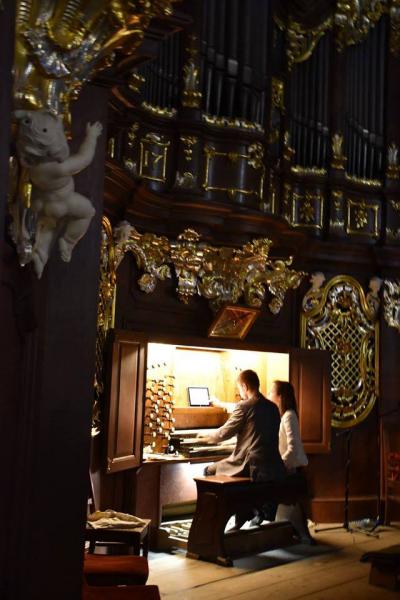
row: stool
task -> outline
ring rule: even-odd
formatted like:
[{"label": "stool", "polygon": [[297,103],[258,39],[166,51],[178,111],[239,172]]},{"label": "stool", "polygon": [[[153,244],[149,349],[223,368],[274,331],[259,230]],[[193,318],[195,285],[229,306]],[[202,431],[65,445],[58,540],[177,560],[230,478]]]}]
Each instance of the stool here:
[{"label": "stool", "polygon": [[122,556],[86,554],[84,558],[83,572],[87,583],[95,586],[134,585],[145,584],[148,578],[149,572],[148,563],[146,557],[128,555]]},{"label": "stool", "polygon": [[151,520],[149,519],[143,519],[145,523],[132,529],[128,528],[123,529],[111,528],[101,528],[97,529],[89,526],[86,527],[85,539],[90,542],[89,552],[94,552],[96,543],[98,542],[107,545],[107,542],[117,542],[133,548],[133,553],[139,555],[142,550],[143,557],[147,557],[148,553],[149,527]]},{"label": "stool", "polygon": [[366,553],[361,558],[361,562],[371,562],[371,568],[369,580],[370,584],[393,590],[400,590],[400,545],[395,545],[379,551]]}]

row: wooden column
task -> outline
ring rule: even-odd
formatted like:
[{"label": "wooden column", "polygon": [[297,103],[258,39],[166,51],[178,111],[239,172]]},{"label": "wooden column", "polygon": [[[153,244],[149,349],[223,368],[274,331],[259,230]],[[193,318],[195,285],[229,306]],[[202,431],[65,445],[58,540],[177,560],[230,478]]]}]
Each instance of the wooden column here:
[{"label": "wooden column", "polygon": [[12,98],[12,72],[14,45],[15,3],[11,0],[3,0],[3,10],[0,9],[0,54],[1,58],[0,65],[0,110],[2,117],[2,125],[0,129],[0,241],[2,244],[4,237],[4,222],[6,199],[8,180],[8,164],[10,132],[10,118]]},{"label": "wooden column", "polygon": [[[96,209],[96,214],[86,235],[76,246],[70,264],[62,262],[55,248],[41,280],[37,281],[30,267],[18,268],[13,249],[9,248],[9,278],[19,282],[19,295],[9,293],[1,307],[3,319],[7,308],[10,321],[6,330],[3,355],[8,352],[6,382],[10,390],[10,405],[0,419],[5,438],[1,435],[3,465],[2,474],[10,472],[6,503],[8,511],[1,511],[9,523],[6,567],[1,568],[4,600],[75,600],[80,598],[90,447],[91,414],[94,372],[98,279],[108,92],[103,88],[88,85],[72,108],[73,136],[72,148],[77,148],[82,140],[87,122],[102,121],[104,128],[93,163],[75,179],[76,189],[91,199]],[[18,316],[17,298],[26,299]]]}]

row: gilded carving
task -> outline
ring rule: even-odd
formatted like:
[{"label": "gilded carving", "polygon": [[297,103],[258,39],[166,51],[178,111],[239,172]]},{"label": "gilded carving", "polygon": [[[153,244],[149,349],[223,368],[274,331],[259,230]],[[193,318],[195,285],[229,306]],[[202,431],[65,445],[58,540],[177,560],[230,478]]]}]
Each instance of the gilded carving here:
[{"label": "gilded carving", "polygon": [[37,0],[19,0],[17,5],[16,28],[15,76],[14,96],[18,107],[31,109],[50,108],[58,114],[63,114],[68,122],[70,101],[77,97],[84,82],[90,79],[98,72],[111,64],[115,50],[129,47],[131,54],[142,41],[145,29],[153,17],[170,14],[173,0],[159,0],[136,3],[125,0],[99,0],[95,3],[89,3],[84,0],[59,0],[55,2],[41,2]]},{"label": "gilded carving", "polygon": [[167,238],[163,236],[159,237],[151,233],[147,233],[141,234],[132,226],[126,221],[122,221],[114,230],[115,256],[116,269],[126,253],[131,252],[135,257],[138,267],[145,272],[139,279],[138,283],[141,290],[146,293],[150,293],[154,291],[158,280],[164,280],[171,277],[171,272],[168,263],[168,259],[170,251],[170,244]]},{"label": "gilded carving", "polygon": [[132,71],[132,72],[128,80],[128,85],[129,89],[136,93],[140,93],[140,90],[141,86],[146,82],[145,77],[144,77],[135,71]]},{"label": "gilded carving", "polygon": [[140,141],[140,152],[139,171],[138,175],[143,178],[151,181],[162,182],[166,182],[166,173],[168,149],[170,145],[170,141],[166,141],[164,137],[154,133],[150,132]]},{"label": "gilded carving", "polygon": [[292,165],[290,170],[293,173],[300,176],[304,176],[307,177],[311,175],[312,176],[324,176],[327,174],[327,170],[324,168],[319,168],[314,166],[310,167],[303,167],[300,165]]},{"label": "gilded carving", "polygon": [[131,149],[134,147],[135,141],[137,137],[137,132],[140,126],[138,122],[135,122],[127,128],[127,146]]},{"label": "gilded carving", "polygon": [[284,135],[283,152],[283,156],[286,161],[291,162],[293,159],[295,154],[295,150],[291,147],[290,142],[290,133],[289,131],[285,131]]},{"label": "gilded carving", "polygon": [[331,167],[335,169],[342,170],[345,168],[345,164],[347,159],[343,154],[343,135],[339,133],[335,133],[332,137],[332,151],[333,157],[331,163]]},{"label": "gilded carving", "polygon": [[384,280],[383,297],[383,312],[385,320],[388,326],[396,329],[400,332],[400,280],[386,280]]},{"label": "gilded carving", "polygon": [[290,184],[286,182],[285,181],[284,186],[282,202],[282,215],[286,220],[290,222],[291,218],[291,211],[290,211],[292,195],[292,188]]},{"label": "gilded carving", "polygon": [[182,175],[178,170],[177,170],[175,181],[175,187],[185,189],[192,189],[196,187],[197,177],[192,173],[188,171],[184,171]]},{"label": "gilded carving", "polygon": [[176,117],[177,112],[175,108],[160,107],[155,105],[152,105],[144,101],[141,103],[141,107],[148,112],[158,117],[167,118],[172,118]]},{"label": "gilded carving", "polygon": [[379,188],[383,185],[381,181],[379,180],[363,178],[362,178],[352,175],[347,174],[349,173],[345,173],[345,178],[349,181],[358,185],[360,185],[372,188]]},{"label": "gilded carving", "polygon": [[386,227],[386,229],[385,229],[387,241],[392,242],[396,242],[400,241],[400,228],[394,229],[395,228]]},{"label": "gilded carving", "polygon": [[299,211],[301,220],[306,224],[311,224],[314,222],[315,218],[315,213],[314,206],[312,205],[310,196],[306,196],[303,203],[302,204]]},{"label": "gilded carving", "polygon": [[312,193],[307,191],[304,196],[294,192],[292,196],[292,209],[291,222],[292,226],[297,227],[299,226],[317,229],[323,229],[324,207],[324,197],[319,193]]},{"label": "gilded carving", "polygon": [[393,199],[390,199],[389,202],[392,207],[396,212],[400,212],[400,201],[397,201]]},{"label": "gilded carving", "polygon": [[272,94],[271,98],[272,106],[278,110],[283,113],[285,112],[284,95],[284,82],[276,77],[272,77],[272,90],[271,94]]},{"label": "gilded carving", "polygon": [[331,194],[332,200],[332,215],[330,221],[330,229],[338,232],[344,230],[345,223],[343,218],[344,210],[344,199],[343,192],[339,190],[333,190]]},{"label": "gilded carving", "polygon": [[290,70],[294,63],[299,63],[308,59],[312,54],[320,39],[332,26],[333,18],[329,17],[324,21],[313,28],[306,29],[299,23],[290,17],[286,26],[277,20],[278,25],[283,29],[286,29],[287,37],[287,43],[286,52],[288,60],[288,66]]},{"label": "gilded carving", "polygon": [[178,279],[178,286],[176,290],[181,301],[187,303],[191,297],[198,293],[198,276],[202,267],[204,255],[204,249],[199,245],[200,236],[197,232],[191,229],[186,229],[183,233],[178,236],[176,243],[171,244],[171,259],[174,265],[176,275]]},{"label": "gilded carving", "polygon": [[182,105],[191,108],[200,108],[202,96],[200,89],[199,69],[198,62],[198,51],[196,43],[197,37],[194,35],[189,36],[190,42],[190,46],[186,50],[188,54],[188,58],[183,68],[183,82],[184,86],[183,93]]},{"label": "gilded carving", "polygon": [[[289,289],[296,289],[305,273],[291,269],[292,257],[285,260],[274,260],[269,258],[269,252],[272,242],[266,238],[253,240],[240,248],[211,246],[201,241],[201,236],[192,229],[187,229],[174,241],[148,233],[141,234],[125,220],[114,229],[112,267],[115,271],[126,253],[130,252],[135,256],[138,267],[144,272],[138,281],[140,289],[147,293],[153,292],[158,281],[171,277],[171,267],[175,272],[178,283],[176,290],[180,300],[186,303],[196,294],[209,299],[212,310],[216,311],[224,305],[234,305],[243,297],[248,306],[260,308],[267,292],[273,296],[269,304],[270,311],[276,314],[281,309],[285,295]],[[105,285],[109,289],[109,279]],[[104,261],[110,260],[106,257]]]},{"label": "gilded carving", "polygon": [[353,235],[366,235],[375,238],[379,237],[379,205],[377,204],[367,203],[366,201],[356,202],[349,198],[347,198],[347,218],[346,233]]},{"label": "gilded carving", "polygon": [[271,261],[270,265],[271,269],[265,274],[264,280],[270,293],[274,296],[268,305],[270,311],[274,314],[278,314],[283,306],[284,298],[289,289],[296,289],[300,284],[302,279],[305,275],[305,272],[299,272],[288,268],[292,263],[294,257],[290,257],[286,260],[279,260]]},{"label": "gilded carving", "polygon": [[387,157],[387,167],[386,174],[389,179],[399,179],[400,175],[400,167],[398,163],[398,159],[399,149],[397,145],[393,142],[388,146]]},{"label": "gilded carving", "polygon": [[136,161],[132,160],[131,158],[123,157],[123,164],[125,168],[130,174],[133,178],[138,176],[137,165]]},{"label": "gilded carving", "polygon": [[343,51],[347,46],[356,44],[364,40],[368,34],[370,29],[376,24],[387,10],[387,2],[378,0],[364,0],[364,3],[357,0],[338,0],[335,13],[335,19],[336,43],[340,51]]},{"label": "gilded carving", "polygon": [[[204,181],[202,185],[205,191],[219,191],[226,192],[232,199],[236,194],[249,195],[255,195],[261,199],[263,195],[265,168],[263,161],[264,153],[264,148],[260,142],[255,142],[248,146],[248,154],[243,154],[236,152],[226,152],[216,151],[214,147],[209,145],[204,146],[204,152],[206,157],[205,174]],[[236,164],[240,161],[246,161],[246,164],[254,169],[260,171],[260,179],[258,189],[254,190],[234,187],[230,188],[212,185],[210,181],[210,165],[217,157],[221,157],[233,164]]]},{"label": "gilded carving", "polygon": [[357,229],[364,229],[365,227],[368,223],[368,215],[365,203],[363,201],[355,210],[355,225]]},{"label": "gilded carving", "polygon": [[185,159],[185,161],[189,162],[192,160],[193,154],[193,146],[197,144],[198,140],[199,139],[195,136],[180,135],[180,141],[182,142],[183,146],[183,151]]},{"label": "gilded carving", "polygon": [[380,278],[371,278],[369,294],[365,294],[360,284],[352,277],[345,275],[334,277],[322,288],[325,279],[323,273],[315,273],[313,277],[311,289],[305,294],[303,301],[303,311],[301,317],[301,343],[304,348],[318,348],[330,351],[332,359],[332,379],[331,383],[332,401],[332,426],[340,428],[350,428],[365,419],[373,408],[378,394],[379,358],[379,323],[377,319]]},{"label": "gilded carving", "polygon": [[115,158],[115,139],[114,137],[110,137],[108,140],[107,145],[107,153],[110,158]]},{"label": "gilded carving", "polygon": [[202,118],[205,123],[219,128],[236,129],[241,129],[251,131],[257,131],[264,134],[264,129],[259,123],[255,122],[251,122],[244,119],[236,118],[232,119],[225,117],[220,117],[203,113]]}]

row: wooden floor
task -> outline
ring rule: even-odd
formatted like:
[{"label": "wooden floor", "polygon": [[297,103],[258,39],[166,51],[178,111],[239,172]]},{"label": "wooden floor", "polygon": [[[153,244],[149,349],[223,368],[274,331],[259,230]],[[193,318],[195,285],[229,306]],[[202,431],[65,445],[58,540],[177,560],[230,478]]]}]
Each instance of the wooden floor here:
[{"label": "wooden floor", "polygon": [[359,533],[350,533],[343,530],[332,532],[321,532],[314,535],[319,545],[312,547],[300,545],[281,550],[274,551],[243,559],[236,560],[232,569],[201,561],[187,559],[183,551],[178,551],[174,554],[150,553],[150,575],[148,583],[158,584],[162,600],[221,600],[225,599],[244,600],[290,600],[294,599],[325,600],[367,600],[400,598],[400,594],[368,584],[370,565],[359,562],[361,555],[368,551],[381,549],[400,542],[400,523],[390,527],[379,527],[379,539]]}]

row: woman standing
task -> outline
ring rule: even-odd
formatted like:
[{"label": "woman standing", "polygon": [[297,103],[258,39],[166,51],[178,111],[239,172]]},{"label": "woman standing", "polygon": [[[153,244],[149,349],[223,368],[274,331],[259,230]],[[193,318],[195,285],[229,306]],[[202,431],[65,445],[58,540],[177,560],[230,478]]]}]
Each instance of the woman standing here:
[{"label": "woman standing", "polygon": [[[281,418],[279,434],[279,449],[282,459],[289,474],[292,474],[309,464],[302,444],[295,395],[293,387],[289,382],[274,380],[269,398],[278,406]],[[306,516],[304,508],[299,502],[295,505],[289,505],[279,504],[275,520],[289,520],[298,533],[301,542],[310,544],[314,543],[308,530]]]}]

